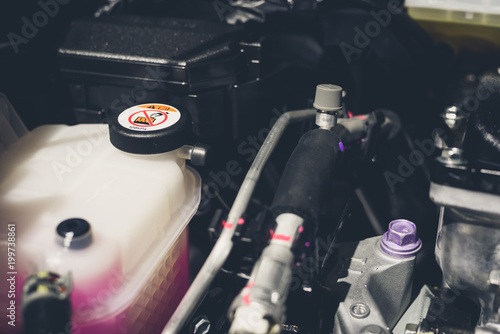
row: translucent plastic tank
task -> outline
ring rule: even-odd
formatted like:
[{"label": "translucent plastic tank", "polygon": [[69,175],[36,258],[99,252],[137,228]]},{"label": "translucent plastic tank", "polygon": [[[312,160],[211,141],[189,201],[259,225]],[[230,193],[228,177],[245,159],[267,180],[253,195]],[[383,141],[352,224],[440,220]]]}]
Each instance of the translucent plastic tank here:
[{"label": "translucent plastic tank", "polygon": [[444,42],[450,45],[457,50],[464,49],[469,49],[475,52],[498,52],[500,48],[500,0],[406,0],[405,5],[408,9],[408,14],[420,24],[432,37],[437,42]]},{"label": "translucent plastic tank", "polygon": [[[73,126],[55,125],[39,127],[21,139],[0,156],[0,237],[6,238],[8,225],[15,226],[15,263],[10,271],[16,273],[16,329],[21,330],[21,289],[27,276],[42,270],[65,275],[71,272],[72,284],[71,300],[73,312],[73,328],[67,332],[82,334],[119,333],[153,333],[160,332],[188,287],[188,234],[186,226],[198,207],[200,196],[200,179],[197,173],[186,166],[184,160],[178,157],[176,150],[168,153],[148,155],[129,154],[115,148],[109,141],[107,125],[81,125]],[[59,223],[72,218],[83,219],[91,225],[91,236],[87,243],[76,247],[71,246],[70,240],[55,233]],[[1,298],[5,304],[6,294],[2,291]],[[14,327],[6,327],[11,333]]]}]

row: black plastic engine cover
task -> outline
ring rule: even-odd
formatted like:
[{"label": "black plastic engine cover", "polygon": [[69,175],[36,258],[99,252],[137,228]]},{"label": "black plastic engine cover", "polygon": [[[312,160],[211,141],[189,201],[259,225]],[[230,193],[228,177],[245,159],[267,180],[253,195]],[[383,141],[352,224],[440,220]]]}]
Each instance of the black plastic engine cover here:
[{"label": "black plastic engine cover", "polygon": [[123,84],[124,80],[135,80],[149,77],[145,67],[149,65],[162,66],[162,75],[154,79],[167,84],[168,88],[186,92],[193,90],[206,89],[235,82],[238,68],[237,63],[240,54],[238,45],[241,37],[242,29],[234,26],[210,22],[172,18],[160,18],[119,15],[101,18],[88,18],[73,22],[64,42],[59,49],[60,66],[63,73],[105,77],[108,83],[115,82]]},{"label": "black plastic engine cover", "polygon": [[228,131],[235,113],[246,112],[242,110],[232,110],[232,99],[237,99],[241,87],[247,87],[249,82],[246,73],[245,59],[240,50],[240,43],[244,36],[244,30],[239,27],[218,23],[186,19],[118,15],[105,17],[80,19],[72,23],[58,52],[59,66],[63,79],[67,86],[72,111],[79,123],[100,122],[134,105],[149,102],[173,104],[182,106],[188,110],[193,121],[193,132],[199,137],[208,138]]}]

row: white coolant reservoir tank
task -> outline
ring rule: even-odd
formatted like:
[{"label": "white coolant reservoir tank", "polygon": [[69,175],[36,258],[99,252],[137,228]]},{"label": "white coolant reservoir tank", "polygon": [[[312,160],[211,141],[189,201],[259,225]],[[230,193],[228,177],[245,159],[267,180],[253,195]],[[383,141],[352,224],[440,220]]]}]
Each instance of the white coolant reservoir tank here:
[{"label": "white coolant reservoir tank", "polygon": [[[71,290],[70,299],[73,325],[66,324],[65,333],[159,333],[188,287],[188,243],[187,224],[196,211],[200,200],[200,177],[179,157],[178,150],[186,142],[191,123],[188,114],[172,106],[161,104],[149,104],[129,108],[111,121],[109,126],[94,124],[70,126],[50,125],[37,128],[13,145],[0,156],[0,220],[1,236],[10,231],[16,253],[11,262],[9,270],[15,278],[16,329],[21,328],[23,314],[29,327],[28,319],[36,319],[36,311],[47,306],[46,301],[55,295]],[[71,278],[70,286],[57,283],[56,277]],[[23,284],[27,279],[29,283],[25,288],[22,306],[21,299]]]}]

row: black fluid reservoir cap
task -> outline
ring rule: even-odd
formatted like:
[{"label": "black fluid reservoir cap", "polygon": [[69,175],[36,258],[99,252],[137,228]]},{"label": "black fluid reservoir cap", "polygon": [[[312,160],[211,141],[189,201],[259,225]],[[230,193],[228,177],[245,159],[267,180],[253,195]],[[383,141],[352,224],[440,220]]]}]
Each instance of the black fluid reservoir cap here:
[{"label": "black fluid reservoir cap", "polygon": [[117,148],[128,153],[141,154],[155,154],[168,152],[176,149],[186,144],[190,138],[191,130],[191,119],[188,111],[182,111],[170,105],[155,103],[143,104],[129,108],[117,115],[113,116],[109,124],[110,138],[111,143]]}]

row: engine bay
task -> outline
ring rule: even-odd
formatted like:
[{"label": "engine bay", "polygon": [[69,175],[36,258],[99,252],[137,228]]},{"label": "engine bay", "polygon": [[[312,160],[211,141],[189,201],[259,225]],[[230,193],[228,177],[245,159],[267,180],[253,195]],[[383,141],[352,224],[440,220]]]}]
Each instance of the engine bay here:
[{"label": "engine bay", "polygon": [[301,333],[309,334],[500,334],[500,4],[495,1],[361,0],[24,0],[1,5],[0,74],[0,241],[2,276],[0,306],[5,314],[0,325],[1,333],[74,334],[126,333],[235,334]]}]

